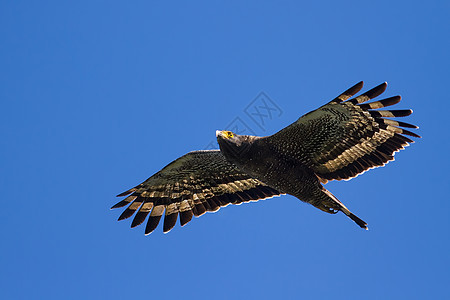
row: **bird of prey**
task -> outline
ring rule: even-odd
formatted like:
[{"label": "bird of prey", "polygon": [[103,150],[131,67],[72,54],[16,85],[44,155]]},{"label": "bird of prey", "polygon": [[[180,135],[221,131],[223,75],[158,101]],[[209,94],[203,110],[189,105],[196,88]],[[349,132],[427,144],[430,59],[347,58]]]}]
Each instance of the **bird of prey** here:
[{"label": "bird of prey", "polygon": [[331,180],[348,180],[372,168],[383,166],[394,159],[394,153],[414,142],[404,135],[420,138],[420,136],[403,128],[418,128],[417,126],[387,118],[410,116],[413,110],[376,110],[398,103],[402,97],[396,96],[368,103],[367,102],[383,93],[387,86],[386,82],[356,97],[351,98],[363,88],[363,82],[359,82],[328,103],[315,110],[304,115],[295,122],[272,135],[264,137],[245,135],[239,135],[229,131],[217,131],[216,135],[220,150],[207,150],[190,152],[172,162],[142,183],[118,195],[127,197],[111,208],[128,206],[120,216],[119,220],[126,219],[136,213],[131,228],[143,223],[148,216],[145,235],[155,230],[163,214],[165,215],[163,229],[165,233],[173,229],[179,215],[181,227],[190,221],[193,216],[200,216],[207,211],[216,212],[220,207],[246,202],[255,201],[285,194],[289,194],[327,213],[334,214],[341,211],[362,228],[367,229],[367,223],[356,216],[350,210],[322,185]]}]

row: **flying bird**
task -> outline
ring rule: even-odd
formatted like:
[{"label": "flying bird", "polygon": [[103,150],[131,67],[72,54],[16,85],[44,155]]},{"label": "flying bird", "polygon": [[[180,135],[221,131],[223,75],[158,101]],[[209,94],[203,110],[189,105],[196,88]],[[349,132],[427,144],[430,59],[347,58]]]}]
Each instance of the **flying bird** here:
[{"label": "flying bird", "polygon": [[216,135],[220,150],[207,150],[190,152],[172,162],[142,183],[118,195],[127,197],[111,208],[128,206],[120,216],[119,220],[126,219],[135,214],[131,227],[135,227],[147,220],[145,234],[150,234],[157,226],[164,213],[163,229],[165,233],[173,228],[179,216],[181,226],[187,224],[194,216],[198,217],[208,211],[214,212],[227,205],[261,200],[284,194],[289,194],[327,213],[334,214],[340,211],[362,228],[367,229],[367,224],[353,213],[329,191],[322,186],[329,180],[348,180],[370,169],[384,165],[393,160],[395,152],[403,149],[414,141],[404,135],[420,138],[420,136],[403,128],[418,128],[417,126],[387,118],[404,117],[410,115],[413,110],[376,110],[398,103],[401,99],[400,95],[368,103],[367,102],[383,93],[387,86],[386,82],[352,99],[363,87],[363,82],[359,82],[328,103],[315,110],[304,115],[295,122],[272,135],[264,137],[237,134],[229,131],[217,131]]}]

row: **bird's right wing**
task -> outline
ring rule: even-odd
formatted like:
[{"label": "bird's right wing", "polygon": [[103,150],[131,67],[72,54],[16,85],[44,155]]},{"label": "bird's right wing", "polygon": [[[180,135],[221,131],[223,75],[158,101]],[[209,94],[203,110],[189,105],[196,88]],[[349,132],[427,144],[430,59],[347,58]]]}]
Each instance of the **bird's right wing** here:
[{"label": "bird's right wing", "polygon": [[192,151],[174,161],[139,185],[118,195],[118,197],[130,195],[111,208],[116,208],[128,205],[124,212],[120,215],[119,220],[129,218],[137,211],[131,226],[134,227],[143,223],[149,214],[145,234],[151,233],[157,226],[163,214],[165,214],[163,231],[168,232],[173,228],[177,220],[179,214],[181,227],[191,220],[193,215],[199,216],[208,211],[216,211],[221,207],[229,205],[269,198],[280,194],[278,191],[251,177],[227,161],[219,150]]},{"label": "bird's right wing", "polygon": [[388,84],[384,83],[356,97],[348,100],[361,90],[364,82],[360,82],[343,93],[327,104],[303,116],[292,124],[266,139],[280,153],[286,153],[290,156],[308,166],[316,173],[321,181],[349,179],[358,175],[369,169],[383,165],[392,160],[395,153],[414,141],[404,135],[416,137],[421,137],[403,128],[417,128],[417,126],[385,118],[402,117],[412,114],[412,110],[376,110],[399,102],[401,98],[397,96],[369,103],[364,103],[378,96],[385,91]]}]

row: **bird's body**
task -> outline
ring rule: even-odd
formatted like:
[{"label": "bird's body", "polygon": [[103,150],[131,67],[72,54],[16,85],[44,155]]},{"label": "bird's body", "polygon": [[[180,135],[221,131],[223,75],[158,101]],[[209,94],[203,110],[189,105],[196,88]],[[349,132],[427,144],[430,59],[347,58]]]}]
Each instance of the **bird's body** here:
[{"label": "bird's body", "polygon": [[[306,202],[309,194],[320,186],[320,182],[311,170],[298,159],[292,157],[277,151],[277,147],[270,138],[265,137],[254,140],[246,149],[238,152],[231,151],[231,153],[227,150],[226,139],[218,139],[221,151],[227,159],[247,174],[274,188],[284,194],[290,194]],[[277,155],[272,154],[277,153]]]},{"label": "bird's body", "polygon": [[243,136],[227,131],[217,131],[216,135],[221,150],[191,152],[173,162],[141,184],[118,196],[131,195],[113,207],[129,206],[118,219],[126,219],[138,211],[132,223],[132,227],[140,225],[150,213],[145,232],[150,234],[155,228],[164,212],[164,233],[172,229],[179,214],[182,227],[191,220],[193,215],[198,216],[207,211],[216,211],[222,206],[263,199],[283,194],[290,194],[328,213],[335,213],[341,211],[363,228],[367,229],[367,224],[352,213],[332,194],[321,185],[327,181],[353,178],[371,168],[382,166],[393,159],[394,152],[399,151],[413,141],[403,135],[420,136],[399,127],[418,128],[414,125],[383,118],[407,116],[412,110],[402,110],[380,111],[375,109],[395,104],[401,100],[399,96],[389,98],[367,104],[363,103],[381,94],[387,88],[385,83],[359,96],[346,101],[362,88],[362,81],[327,104],[301,117],[297,121],[273,135],[265,137]]}]

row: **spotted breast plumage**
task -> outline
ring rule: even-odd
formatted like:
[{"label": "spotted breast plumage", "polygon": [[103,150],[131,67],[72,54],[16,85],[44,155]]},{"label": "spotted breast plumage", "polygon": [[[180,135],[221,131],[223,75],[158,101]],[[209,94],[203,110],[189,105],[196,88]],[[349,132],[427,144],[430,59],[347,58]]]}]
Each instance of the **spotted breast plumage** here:
[{"label": "spotted breast plumage", "polygon": [[383,93],[388,85],[384,83],[356,97],[351,98],[362,89],[363,82],[359,82],[325,105],[301,117],[295,122],[271,136],[261,137],[235,134],[229,131],[217,131],[216,135],[220,150],[193,151],[177,159],[139,185],[119,195],[127,197],[111,208],[128,206],[120,216],[119,220],[128,218],[135,214],[131,228],[141,224],[148,218],[144,234],[152,233],[164,214],[163,232],[168,232],[175,226],[178,216],[182,227],[191,220],[193,216],[199,216],[208,211],[217,211],[219,207],[264,199],[285,194],[290,194],[328,213],[334,214],[341,211],[362,228],[367,229],[367,223],[356,216],[322,185],[331,180],[348,180],[372,168],[382,166],[394,159],[394,153],[414,142],[407,135],[418,138],[421,136],[403,128],[417,128],[417,126],[387,118],[410,116],[412,110],[377,110],[398,103],[401,98],[396,96],[368,103],[367,102]]}]

